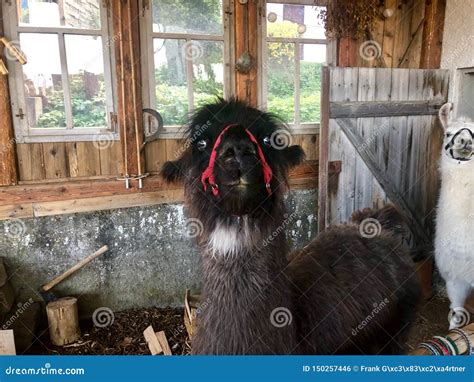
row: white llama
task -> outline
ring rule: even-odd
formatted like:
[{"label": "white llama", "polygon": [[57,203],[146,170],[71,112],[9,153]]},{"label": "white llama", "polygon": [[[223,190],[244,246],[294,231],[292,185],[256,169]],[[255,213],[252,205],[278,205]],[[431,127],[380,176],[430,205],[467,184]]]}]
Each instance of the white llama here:
[{"label": "white llama", "polygon": [[474,130],[474,123],[466,120],[452,120],[451,114],[452,104],[447,102],[439,111],[439,117],[445,130],[445,134],[440,165],[441,179],[442,181],[437,216],[435,247],[435,257],[438,268],[445,281],[451,309],[450,318],[450,329],[468,324],[469,314],[463,308],[467,297],[474,287],[474,157],[473,152]]}]

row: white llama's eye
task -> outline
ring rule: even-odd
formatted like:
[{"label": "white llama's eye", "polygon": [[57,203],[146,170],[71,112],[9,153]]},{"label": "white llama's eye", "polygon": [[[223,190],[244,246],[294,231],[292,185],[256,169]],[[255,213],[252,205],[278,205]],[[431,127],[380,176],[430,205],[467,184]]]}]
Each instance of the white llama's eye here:
[{"label": "white llama's eye", "polygon": [[271,145],[271,141],[270,137],[266,136],[265,138],[264,136],[263,142],[266,146],[270,147]]},{"label": "white llama's eye", "polygon": [[452,136],[454,134],[450,133],[446,133],[446,137],[448,138]]},{"label": "white llama's eye", "polygon": [[207,145],[207,144],[206,140],[201,140],[197,142],[197,149],[200,151],[204,151],[206,149]]}]

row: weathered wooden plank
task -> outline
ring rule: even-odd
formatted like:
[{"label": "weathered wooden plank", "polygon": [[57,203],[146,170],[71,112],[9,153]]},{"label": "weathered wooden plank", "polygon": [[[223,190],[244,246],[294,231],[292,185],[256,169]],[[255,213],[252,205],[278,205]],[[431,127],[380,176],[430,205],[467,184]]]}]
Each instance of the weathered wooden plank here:
[{"label": "weathered wooden plank", "polygon": [[380,101],[365,102],[330,102],[330,118],[347,118],[354,117],[363,118],[378,117],[428,115],[437,115],[439,110],[443,103],[443,100],[415,101],[399,101],[395,102],[387,101]]},{"label": "weathered wooden plank", "polygon": [[119,141],[109,141],[110,144],[106,145],[106,147],[99,147],[100,171],[101,175],[121,175],[123,172],[122,166],[123,158],[122,153],[122,149],[121,145]]},{"label": "weathered wooden plank", "polygon": [[0,220],[8,219],[23,218],[33,217],[33,208],[31,204],[26,203],[24,204],[16,204],[10,205],[0,206]]},{"label": "weathered wooden plank", "polygon": [[327,223],[328,201],[328,179],[329,147],[329,102],[331,78],[329,69],[326,65],[322,70],[321,106],[321,116],[319,138],[319,179],[318,202],[318,231],[322,232],[326,229]]},{"label": "weathered wooden plank", "polygon": [[[10,95],[8,85],[8,75],[0,75],[0,158],[0,186],[17,184],[18,178],[16,163],[15,142],[13,128],[13,124],[11,108]],[[2,7],[0,7],[0,36],[4,36],[2,17]],[[0,61],[6,62],[3,58],[4,46],[0,41]]]},{"label": "weathered wooden plank", "polygon": [[27,181],[32,180],[40,180],[45,179],[45,173],[43,157],[43,147],[41,143],[35,143],[33,144],[17,144],[18,165],[19,173],[19,179]]},{"label": "weathered wooden plank", "polygon": [[414,232],[420,239],[423,243],[429,243],[429,239],[422,225],[415,214],[405,200],[402,194],[398,191],[396,187],[387,175],[381,172],[373,155],[370,151],[361,149],[363,146],[363,141],[354,130],[355,128],[349,119],[339,119],[337,122],[357,152],[364,161],[367,166],[383,188],[392,202],[405,214]]},{"label": "weathered wooden plank", "polygon": [[394,43],[393,63],[393,67],[399,67],[402,62],[404,58],[405,53],[409,44],[411,40],[410,33],[410,24],[411,14],[413,10],[415,0],[398,0],[397,9],[398,24],[397,25]]},{"label": "weathered wooden plank", "polygon": [[384,25],[383,46],[383,60],[387,68],[393,67],[394,43],[398,22],[397,0],[385,0],[385,9],[389,9],[395,12],[392,17],[385,19]]},{"label": "weathered wooden plank", "polygon": [[148,143],[145,147],[145,155],[146,171],[150,173],[156,173],[160,171],[162,166],[165,162],[167,160],[166,155],[166,140],[161,139]]},{"label": "weathered wooden plank", "polygon": [[134,194],[115,195],[103,197],[96,197],[81,199],[33,203],[33,212],[35,217],[41,216],[54,215],[73,213],[112,209],[116,208],[133,207],[166,203],[174,203],[183,201],[184,195],[182,189],[147,192],[138,194]]},{"label": "weathered wooden plank", "polygon": [[121,142],[123,146],[124,166],[124,174],[133,175],[141,174],[144,167],[144,158],[141,157],[140,150],[142,144],[143,134],[141,85],[140,51],[139,12],[138,0],[112,0],[113,28],[115,38],[114,39],[116,57],[115,61],[117,77],[118,118],[118,124],[121,130]]},{"label": "weathered wooden plank", "polygon": [[66,145],[65,143],[58,142],[56,143],[43,143],[43,150],[45,173],[45,179],[58,178],[65,178],[69,177],[69,172]]},{"label": "weathered wooden plank", "polygon": [[[245,2],[234,1],[235,55],[237,62],[244,52],[249,54],[254,65],[258,56],[258,43],[256,30],[258,30],[258,5],[256,0],[252,0]],[[255,65],[246,73],[235,70],[236,95],[239,99],[245,100],[251,105],[256,107],[258,103],[258,65]]]},{"label": "weathered wooden plank", "polygon": [[[355,210],[371,207],[373,176],[362,159],[357,155],[355,155],[355,193]],[[376,70],[369,68],[359,68],[358,101],[363,102],[375,101]],[[356,123],[358,135],[362,138],[364,147],[361,149],[370,150],[370,143],[373,138],[374,131],[374,122],[373,118],[367,118],[365,119],[359,118]]]},{"label": "weathered wooden plank", "polygon": [[432,0],[428,1],[425,1],[425,14],[421,50],[420,68],[429,69],[436,69],[440,67],[441,59],[442,42],[446,7],[446,0]]},{"label": "weathered wooden plank", "polygon": [[73,142],[67,144],[69,171],[71,177],[77,177],[98,176],[101,172],[99,150],[97,146],[94,142]]}]

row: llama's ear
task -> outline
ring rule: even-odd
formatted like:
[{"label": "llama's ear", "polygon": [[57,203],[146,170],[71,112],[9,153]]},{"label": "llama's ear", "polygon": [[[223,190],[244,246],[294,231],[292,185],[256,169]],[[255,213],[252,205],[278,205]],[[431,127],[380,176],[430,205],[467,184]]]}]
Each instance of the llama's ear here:
[{"label": "llama's ear", "polygon": [[172,183],[178,182],[184,180],[185,173],[188,168],[188,158],[186,154],[179,159],[174,161],[169,161],[165,162],[160,173],[167,183]]},{"label": "llama's ear", "polygon": [[440,108],[439,113],[439,117],[443,127],[445,130],[448,126],[451,118],[451,113],[453,105],[452,103],[446,103]]},{"label": "llama's ear", "polygon": [[289,168],[295,167],[303,162],[305,158],[305,154],[304,151],[301,146],[297,145],[292,145],[285,149],[283,152],[288,169]]}]

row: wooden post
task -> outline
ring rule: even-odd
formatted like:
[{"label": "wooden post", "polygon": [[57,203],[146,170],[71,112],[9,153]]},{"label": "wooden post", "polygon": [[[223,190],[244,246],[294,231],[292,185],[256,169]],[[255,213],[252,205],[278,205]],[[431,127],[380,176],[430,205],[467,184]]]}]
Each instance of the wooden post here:
[{"label": "wooden post", "polygon": [[243,54],[248,53],[250,56],[252,66],[247,73],[239,72],[237,69],[235,73],[236,93],[237,97],[242,100],[246,100],[251,106],[258,107],[258,66],[257,64],[258,50],[257,32],[258,28],[258,9],[257,0],[249,0],[242,5],[240,0],[235,0],[234,4],[235,24],[235,55],[237,62]]},{"label": "wooden post", "polygon": [[437,69],[440,67],[443,35],[446,4],[446,0],[425,0],[425,18],[422,38],[420,68],[422,69]]},{"label": "wooden post", "polygon": [[78,314],[77,299],[73,297],[66,297],[50,303],[46,307],[48,322],[50,337],[53,344],[59,346],[63,346],[74,342],[78,340],[80,336],[80,332]]},{"label": "wooden post", "polygon": [[[0,186],[13,185],[17,184],[17,174],[16,163],[15,142],[13,128],[13,124],[7,75],[0,75],[0,158]],[[0,36],[3,36],[3,24],[2,7],[0,7]],[[0,60],[6,61],[3,56],[4,46],[0,41]]]},{"label": "wooden post", "polygon": [[142,111],[141,79],[140,62],[139,10],[138,0],[112,0],[113,34],[112,39],[115,45],[115,60],[117,76],[118,114],[117,120],[121,133],[124,161],[124,174],[132,176],[142,174],[144,167],[144,161],[140,153],[143,138]]},{"label": "wooden post", "polygon": [[319,172],[318,203],[318,231],[323,232],[326,228],[326,220],[327,202],[328,186],[329,164],[329,102],[330,80],[330,75],[329,68],[326,66],[322,68],[322,81],[321,104],[320,140],[319,161]]}]

